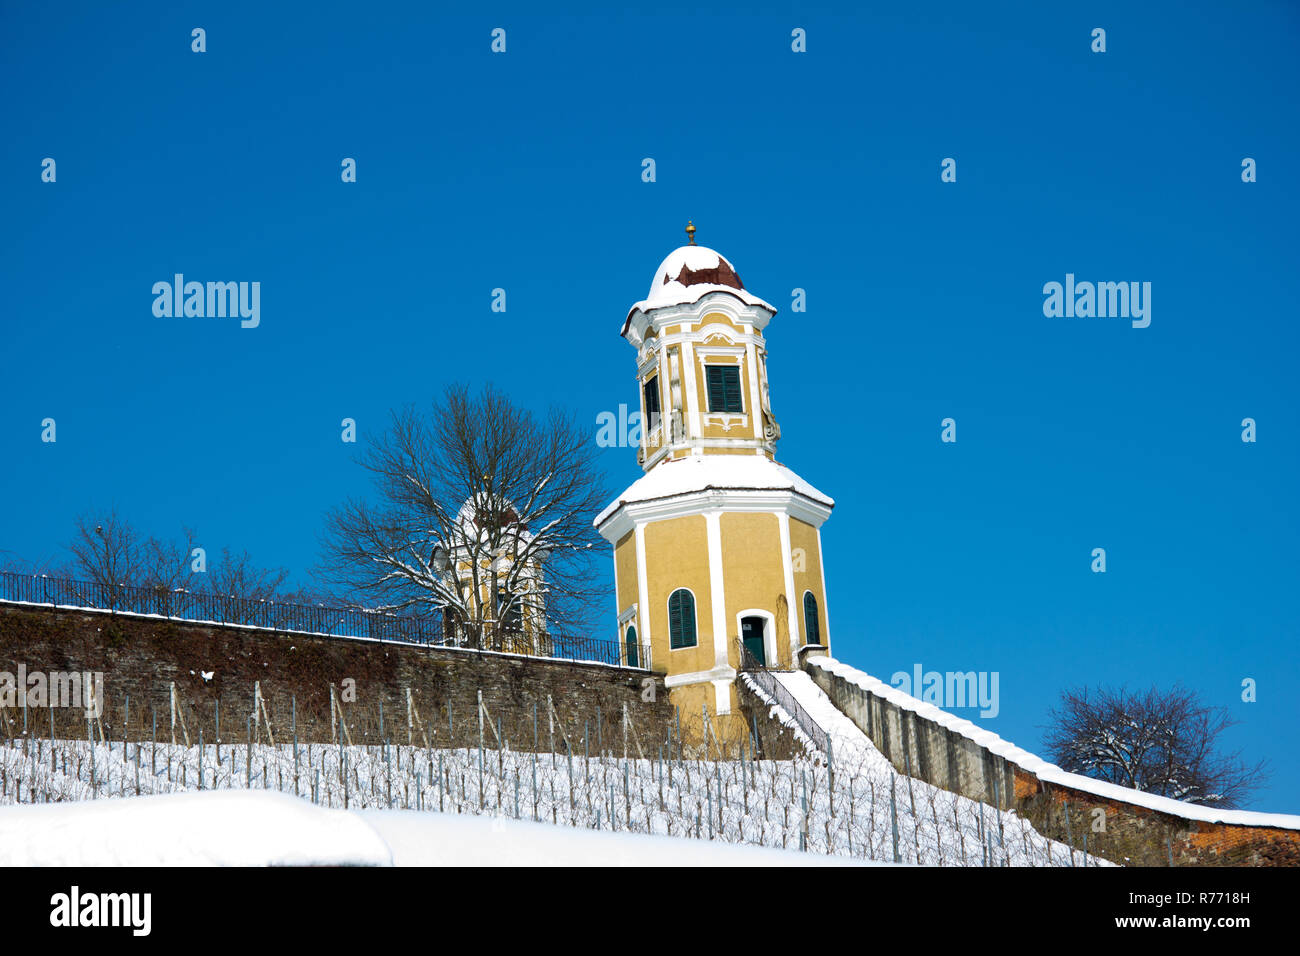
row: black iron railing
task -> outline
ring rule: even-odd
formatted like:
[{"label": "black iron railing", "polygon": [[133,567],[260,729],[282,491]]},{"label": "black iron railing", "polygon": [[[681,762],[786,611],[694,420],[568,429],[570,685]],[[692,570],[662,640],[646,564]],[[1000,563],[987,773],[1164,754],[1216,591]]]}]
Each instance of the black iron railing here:
[{"label": "black iron railing", "polygon": [[507,633],[468,638],[462,633],[445,633],[442,614],[408,615],[361,609],[242,598],[200,591],[103,584],[50,576],[0,572],[0,601],[92,609],[181,620],[263,628],[281,631],[426,645],[466,647],[540,657],[601,663],[650,669],[650,647],[572,635],[546,634],[535,636]]},{"label": "black iron railing", "polygon": [[741,671],[749,676],[757,687],[788,714],[818,749],[824,753],[830,753],[830,739],[827,733],[768,668],[756,660],[750,651],[741,643]]}]

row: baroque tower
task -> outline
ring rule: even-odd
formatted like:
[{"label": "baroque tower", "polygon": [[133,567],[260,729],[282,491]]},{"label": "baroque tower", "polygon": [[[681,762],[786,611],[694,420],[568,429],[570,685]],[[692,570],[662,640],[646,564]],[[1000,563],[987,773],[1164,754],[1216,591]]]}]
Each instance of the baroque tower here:
[{"label": "baroque tower", "polygon": [[638,647],[650,646],[652,669],[661,673],[684,722],[730,716],[739,710],[735,680],[747,657],[771,667],[798,667],[802,654],[827,652],[830,639],[819,531],[835,502],[775,460],[780,433],[769,399],[765,330],[777,309],[746,290],[732,264],[716,251],[694,244],[694,225],[687,224],[688,244],[674,250],[655,271],[647,298],[632,305],[620,333],[637,350],[636,378],[643,424],[637,458],[645,473],[594,519],[599,533],[614,546],[618,636],[630,664],[637,664]]}]

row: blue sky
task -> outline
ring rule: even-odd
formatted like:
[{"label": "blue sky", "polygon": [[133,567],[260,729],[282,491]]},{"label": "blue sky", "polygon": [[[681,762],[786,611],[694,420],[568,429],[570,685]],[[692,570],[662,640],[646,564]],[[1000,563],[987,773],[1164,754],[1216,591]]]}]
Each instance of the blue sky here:
[{"label": "blue sky", "polygon": [[[6,2],[1,13],[0,285],[5,314],[0,383],[0,548],[35,562],[57,557],[78,511],[115,502],[144,531],[167,535],[190,523],[212,549],[227,545],[303,576],[316,561],[323,511],[366,486],[338,432],[344,416],[373,433],[394,406],[431,399],[448,381],[493,382],[530,407],[561,403],[588,419],[636,400],[632,351],[616,332],[691,217],[701,242],[726,254],[751,290],[782,308],[768,329],[773,408],[784,429],[779,458],[839,501],[823,533],[834,653],[880,677],[911,668],[999,671],[1002,712],[986,726],[1032,750],[1061,687],[1078,683],[1189,684],[1242,721],[1228,743],[1274,764],[1275,776],[1253,807],[1300,812],[1300,701],[1297,402],[1295,298],[1300,13],[1291,4],[925,4],[839,15],[818,4],[662,6],[613,15],[502,4],[462,17],[425,5],[315,4],[299,13],[255,3],[59,6]],[[151,285],[179,271],[194,279],[261,281],[261,327],[244,330],[233,320],[154,318]],[[1081,279],[1152,282],[1152,323],[1044,317],[1042,286],[1071,272]],[[613,486],[639,474],[631,450],[604,451]],[[957,420],[957,444],[938,441],[942,418]],[[42,418],[58,421],[57,444],[40,443]],[[507,53],[489,52],[492,28],[507,29]],[[940,183],[942,158],[957,159],[957,183]],[[207,29],[207,53],[191,53],[191,28]],[[792,28],[807,29],[808,53],[790,51]],[[340,182],[342,158],[357,159],[358,182]],[[1242,679],[1258,680],[1258,702],[1240,702]],[[807,289],[808,312],[789,311],[793,288]],[[1241,182],[1242,158],[1258,161],[1258,183]],[[507,289],[508,312],[489,311],[494,287]],[[40,182],[42,158],[57,160],[57,183]],[[1258,421],[1258,442],[1240,441],[1242,418]],[[1107,573],[1090,572],[1094,547],[1107,549]],[[1092,28],[1107,30],[1107,52],[1090,52]],[[657,182],[641,182],[642,158],[656,159]]]}]

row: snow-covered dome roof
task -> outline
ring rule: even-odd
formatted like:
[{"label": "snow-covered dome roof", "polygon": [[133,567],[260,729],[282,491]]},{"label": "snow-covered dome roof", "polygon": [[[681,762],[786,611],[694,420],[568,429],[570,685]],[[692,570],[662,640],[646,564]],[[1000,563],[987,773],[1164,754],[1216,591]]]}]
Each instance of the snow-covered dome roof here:
[{"label": "snow-covered dome roof", "polygon": [[708,294],[718,292],[733,295],[747,305],[763,308],[774,314],[777,310],[773,306],[747,291],[732,264],[721,254],[707,247],[690,244],[677,248],[666,257],[655,272],[647,297],[633,305],[629,312],[628,321],[638,311],[645,313],[662,307],[695,303]]},{"label": "snow-covered dome roof", "polygon": [[676,249],[660,264],[655,274],[645,301],[652,306],[693,301],[690,287],[698,285],[718,285],[743,291],[744,286],[731,263],[716,251],[706,247],[694,245],[686,245]]}]

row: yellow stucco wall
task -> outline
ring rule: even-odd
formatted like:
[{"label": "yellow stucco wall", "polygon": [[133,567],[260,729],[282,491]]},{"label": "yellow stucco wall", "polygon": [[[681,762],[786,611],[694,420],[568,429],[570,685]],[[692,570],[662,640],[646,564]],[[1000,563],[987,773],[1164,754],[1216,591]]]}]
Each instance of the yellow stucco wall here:
[{"label": "yellow stucco wall", "polygon": [[[651,633],[652,653],[656,670],[662,669],[671,674],[712,669],[714,661],[712,618],[706,524],[703,516],[694,515],[649,523],[644,530],[648,589],[647,600]],[[670,594],[679,587],[689,588],[695,597],[697,647],[670,650],[667,605]]]},{"label": "yellow stucco wall", "polygon": [[718,312],[712,312],[704,315],[702,319],[695,326],[697,330],[710,325],[721,325],[729,329],[736,335],[744,334],[744,325],[731,321],[731,318],[724,313]]},{"label": "yellow stucco wall", "polygon": [[[744,715],[740,710],[739,696],[733,684],[728,691],[730,713],[719,715],[716,708],[715,689],[711,682],[674,688],[670,692],[670,704],[678,710],[684,754],[694,757],[735,759],[741,751],[749,752],[749,727]],[[711,734],[706,733],[702,708],[707,708]]]},{"label": "yellow stucco wall", "polygon": [[635,533],[629,532],[615,545],[614,554],[617,582],[617,608],[620,615],[638,601],[638,577],[636,560]]},{"label": "yellow stucco wall", "polygon": [[[739,666],[739,624],[735,616],[742,610],[755,609],[777,615],[779,598],[784,592],[784,576],[779,523],[776,514],[752,513],[726,513],[720,519],[723,564],[725,568],[726,620],[728,631],[728,660],[731,667]],[[787,633],[788,627],[777,619],[773,636]]]},{"label": "yellow stucco wall", "polygon": [[803,598],[805,591],[811,591],[817,600],[822,644],[829,644],[826,610],[826,602],[822,586],[822,559],[819,548],[817,530],[807,523],[791,518],[790,523],[791,552],[797,556],[802,548],[804,570],[800,571],[796,562],[794,574],[799,628],[800,645],[808,643],[803,610]]},{"label": "yellow stucco wall", "polygon": [[[615,544],[614,555],[617,590],[616,595],[617,613],[619,617],[637,602],[638,594],[638,581],[634,533],[628,533]],[[639,618],[634,618],[617,625],[616,639],[620,644],[622,654],[626,655],[626,640],[628,625],[634,626],[637,631],[637,644],[644,644]],[[644,667],[644,662],[638,660],[638,664]],[[626,656],[622,659],[627,662]]]},{"label": "yellow stucco wall", "polygon": [[[648,590],[646,609],[654,670],[672,675],[711,670],[715,664],[712,601],[706,523],[703,516],[687,516],[649,523],[644,528]],[[724,642],[729,666],[739,667],[739,624],[736,616],[744,610],[759,610],[772,614],[775,657],[769,656],[768,664],[790,667],[789,618],[784,604],[785,582],[778,516],[767,513],[724,513],[719,520],[724,578]],[[814,527],[793,517],[790,521],[797,645],[808,643],[802,602],[805,591],[811,591],[817,600],[822,642],[827,642],[828,631],[818,536]],[[689,588],[695,598],[697,646],[670,650],[667,605],[670,594],[679,587]],[[614,548],[618,587],[617,602],[620,615],[640,599],[635,533],[628,533]],[[638,639],[643,644],[648,638],[637,615]],[[712,713],[714,700],[710,690],[704,694]],[[620,627],[619,640],[626,634]]]}]

